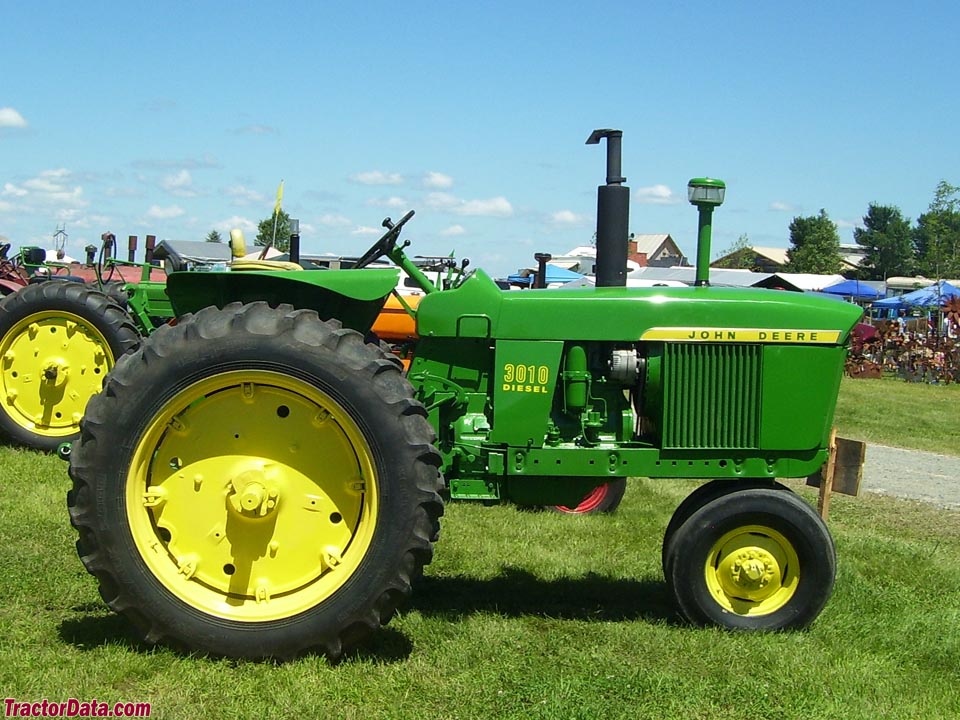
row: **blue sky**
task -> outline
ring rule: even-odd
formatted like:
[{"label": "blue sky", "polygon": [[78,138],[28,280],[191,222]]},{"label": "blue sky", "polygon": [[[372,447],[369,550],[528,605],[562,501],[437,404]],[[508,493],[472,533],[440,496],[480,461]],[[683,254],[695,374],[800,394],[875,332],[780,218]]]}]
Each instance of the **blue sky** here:
[{"label": "blue sky", "polygon": [[827,210],[847,243],[870,202],[896,205],[912,220],[926,209],[941,178],[960,185],[957,72],[960,7],[955,2],[659,3],[590,4],[566,2],[301,2],[2,2],[0,6],[0,233],[13,243],[51,246],[54,230],[64,224],[75,256],[103,232],[186,240],[241,226],[252,242],[256,224],[272,212],[278,183],[285,180],[283,208],[301,221],[304,253],[360,254],[376,237],[383,217],[418,211],[405,233],[417,254],[446,254],[452,250],[499,276],[531,263],[534,251],[561,252],[589,242],[595,228],[596,186],[604,181],[604,151],[583,143],[595,127],[623,129],[623,170],[632,193],[630,229],[637,233],[671,233],[689,257],[695,256],[696,212],[685,200],[688,178],[713,175],[728,182],[727,200],[714,217],[714,255],[746,233],[754,245],[786,247],[791,218]]}]

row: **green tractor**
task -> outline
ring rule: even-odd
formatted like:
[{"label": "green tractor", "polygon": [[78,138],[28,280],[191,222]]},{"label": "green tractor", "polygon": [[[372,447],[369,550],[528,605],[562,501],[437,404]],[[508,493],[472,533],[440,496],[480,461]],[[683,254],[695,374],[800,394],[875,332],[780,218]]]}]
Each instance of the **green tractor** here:
[{"label": "green tractor", "polygon": [[601,129],[588,142],[607,141],[607,182],[598,189],[597,287],[505,293],[481,269],[462,273],[447,290],[434,286],[413,263],[399,237],[412,212],[394,224],[361,258],[361,267],[384,255],[419,282],[425,294],[416,310],[418,340],[408,374],[378,343],[366,342],[366,334],[398,279],[397,269],[291,272],[172,273],[166,288],[179,322],[159,328],[110,370],[101,393],[88,402],[79,440],[64,450],[73,484],[67,499],[80,557],[109,606],[129,618],[147,642],[165,641],[199,652],[240,658],[291,657],[310,649],[335,659],[389,620],[432,556],[446,499],[573,507],[599,485],[630,477],[708,479],[678,507],[664,534],[664,576],[681,615],[696,624],[743,630],[804,628],[818,616],[832,591],[836,565],[834,545],[825,524],[806,502],[774,479],[807,477],[824,465],[848,339],[861,311],[853,305],[789,292],[712,287],[707,278],[710,210],[724,190],[721,182],[692,182],[690,199],[702,208],[697,287],[625,288],[629,192],[620,173],[621,132]]}]

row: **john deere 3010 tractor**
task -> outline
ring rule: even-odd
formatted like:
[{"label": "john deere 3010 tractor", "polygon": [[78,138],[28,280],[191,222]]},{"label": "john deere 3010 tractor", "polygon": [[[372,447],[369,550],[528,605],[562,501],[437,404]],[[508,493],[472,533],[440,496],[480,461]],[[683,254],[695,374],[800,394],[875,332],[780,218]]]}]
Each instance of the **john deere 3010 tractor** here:
[{"label": "john deere 3010 tractor", "polygon": [[[848,337],[861,312],[854,305],[787,292],[714,287],[707,282],[708,224],[702,221],[695,288],[625,288],[629,191],[620,175],[620,131],[595,131],[589,142],[607,141],[607,182],[598,191],[597,287],[504,293],[481,269],[465,273],[448,289],[437,289],[413,264],[398,237],[413,212],[392,224],[360,263],[385,255],[421,283],[425,293],[416,311],[418,340],[407,377],[393,358],[364,338],[398,278],[396,270],[171,274],[167,290],[180,320],[155,332],[111,369],[102,393],[91,399],[70,458],[69,507],[80,556],[109,606],[127,616],[149,642],[165,640],[200,651],[237,657],[289,657],[312,648],[334,658],[389,620],[432,555],[446,498],[539,505],[575,505],[595,487],[623,477],[708,479],[676,509],[663,542],[663,572],[681,614],[692,622],[750,631],[806,627],[819,614],[833,588],[836,552],[826,526],[808,504],[774,479],[808,476],[824,464]],[[706,209],[723,183],[693,183]]]}]

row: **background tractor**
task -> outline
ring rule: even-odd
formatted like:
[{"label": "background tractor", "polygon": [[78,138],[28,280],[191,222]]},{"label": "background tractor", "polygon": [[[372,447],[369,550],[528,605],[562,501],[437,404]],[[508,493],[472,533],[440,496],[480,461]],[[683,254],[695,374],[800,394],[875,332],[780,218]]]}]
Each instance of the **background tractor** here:
[{"label": "background tractor", "polygon": [[3,273],[10,290],[0,301],[0,431],[10,440],[29,447],[49,451],[79,436],[79,423],[88,399],[102,389],[102,382],[118,357],[138,346],[141,338],[174,316],[160,271],[148,262],[121,261],[114,257],[115,237],[106,232],[98,261],[83,267],[44,262],[46,252],[40,247],[21,248],[16,262],[4,261],[5,253],[0,246]]},{"label": "background tractor", "polygon": [[504,293],[481,269],[460,273],[446,290],[431,283],[397,241],[413,211],[398,221],[360,258],[360,268],[384,254],[422,287],[409,373],[366,335],[398,280],[397,269],[294,272],[171,273],[166,289],[179,321],[160,328],[111,368],[102,392],[90,401],[70,458],[69,508],[81,559],[109,606],[129,618],[148,642],[168,641],[193,650],[232,657],[291,657],[310,649],[335,659],[390,619],[433,554],[445,499],[574,506],[599,485],[635,476],[708,479],[677,508],[663,539],[663,573],[680,613],[692,623],[744,630],[800,629],[815,620],[827,601],[835,580],[835,549],[826,525],[807,503],[774,479],[808,477],[825,463],[848,337],[861,312],[856,306],[795,293],[712,287],[707,276],[711,211],[722,199],[724,184],[704,178],[690,183],[691,200],[701,208],[696,287],[625,288],[629,192],[620,170],[620,131],[599,130],[587,142],[607,142],[607,182],[598,189],[597,287]]}]

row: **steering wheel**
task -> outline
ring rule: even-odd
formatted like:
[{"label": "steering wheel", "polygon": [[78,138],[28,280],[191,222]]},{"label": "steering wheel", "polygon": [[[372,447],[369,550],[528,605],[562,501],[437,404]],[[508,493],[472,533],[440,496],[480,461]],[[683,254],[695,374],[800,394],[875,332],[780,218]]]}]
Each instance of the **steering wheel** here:
[{"label": "steering wheel", "polygon": [[388,228],[387,232],[380,238],[364,253],[354,266],[356,270],[367,266],[380,257],[390,253],[394,248],[401,229],[405,223],[411,219],[414,215],[416,211],[411,210],[404,215],[397,223],[393,223],[389,217],[384,219],[382,223],[383,227]]}]

